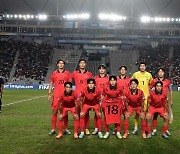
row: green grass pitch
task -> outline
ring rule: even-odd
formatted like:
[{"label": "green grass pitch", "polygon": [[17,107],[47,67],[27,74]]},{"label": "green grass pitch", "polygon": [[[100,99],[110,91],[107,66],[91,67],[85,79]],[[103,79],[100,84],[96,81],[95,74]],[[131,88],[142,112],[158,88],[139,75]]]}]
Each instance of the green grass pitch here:
[{"label": "green grass pitch", "polygon": [[[171,135],[170,139],[162,139],[160,135],[162,130],[162,121],[160,118],[158,121],[158,135],[148,140],[143,140],[139,131],[138,135],[134,136],[131,133],[127,140],[122,139],[118,140],[113,134],[107,139],[100,139],[96,136],[87,136],[83,139],[73,139],[73,135],[64,135],[62,139],[59,140],[55,139],[55,136],[49,136],[48,134],[51,128],[51,115],[50,102],[47,101],[47,90],[5,90],[4,95],[2,100],[3,102],[2,113],[0,113],[0,154],[8,153],[14,153],[23,154],[30,153],[28,154],[39,153],[69,153],[67,154],[76,153],[94,153],[101,153],[126,154],[131,153],[135,154],[144,153],[144,154],[149,153],[176,154],[180,153],[180,92],[174,92],[174,107],[173,105],[174,120],[169,129],[172,135]],[[70,115],[69,129],[73,134],[72,118]],[[130,132],[132,132],[133,126],[133,116],[130,123]],[[91,118],[91,122],[90,129],[92,133],[93,127],[93,118]],[[16,104],[5,105],[10,103],[14,103]],[[109,128],[111,128],[111,132],[113,130],[113,126]],[[93,117],[93,113],[91,112],[91,117]]]}]

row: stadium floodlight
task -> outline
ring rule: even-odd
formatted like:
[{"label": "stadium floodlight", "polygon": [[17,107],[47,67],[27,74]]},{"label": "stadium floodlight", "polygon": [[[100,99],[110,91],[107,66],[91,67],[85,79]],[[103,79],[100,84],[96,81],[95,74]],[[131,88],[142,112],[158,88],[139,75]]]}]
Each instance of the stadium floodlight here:
[{"label": "stadium floodlight", "polygon": [[34,17],[34,15],[31,15],[32,20]]},{"label": "stadium floodlight", "polygon": [[141,22],[145,23],[150,22],[151,18],[148,16],[142,16],[141,18]]},{"label": "stadium floodlight", "polygon": [[170,22],[170,18],[167,18],[167,22]]},{"label": "stadium floodlight", "polygon": [[26,15],[26,18],[29,19],[30,17],[30,15]]},{"label": "stadium floodlight", "polygon": [[128,19],[124,16],[123,16],[116,14],[110,13],[112,14],[100,13],[98,16],[99,19],[102,20],[115,21],[120,21]]},{"label": "stadium floodlight", "polygon": [[19,15],[20,20],[22,17],[22,15]]},{"label": "stadium floodlight", "polygon": [[7,13],[6,18],[9,18],[11,16],[8,14]]},{"label": "stadium floodlight", "polygon": [[65,19],[72,20],[80,19],[81,20],[88,20],[90,18],[90,14],[86,13],[81,13],[83,14],[71,14],[63,15],[64,20]]},{"label": "stadium floodlight", "polygon": [[14,18],[17,18],[19,16],[15,15],[14,14]]},{"label": "stadium floodlight", "polygon": [[174,19],[174,18],[172,18],[171,20],[173,23]]},{"label": "stadium floodlight", "polygon": [[46,20],[48,16],[45,14],[40,14],[36,17],[40,20]]}]

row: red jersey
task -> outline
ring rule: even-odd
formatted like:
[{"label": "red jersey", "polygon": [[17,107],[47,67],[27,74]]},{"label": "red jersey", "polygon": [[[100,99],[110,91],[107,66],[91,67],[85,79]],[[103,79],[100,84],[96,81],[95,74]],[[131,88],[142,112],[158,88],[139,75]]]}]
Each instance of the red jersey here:
[{"label": "red jersey", "polygon": [[125,76],[126,77],[122,79],[119,75],[117,78],[117,82],[120,86],[121,87],[124,94],[126,94],[128,92],[130,85],[130,81],[131,79],[129,77]]},{"label": "red jersey", "polygon": [[139,107],[141,107],[143,101],[145,100],[144,95],[142,90],[138,89],[137,88],[136,94],[133,94],[131,90],[129,90],[126,96],[128,103],[128,105],[134,108]]},{"label": "red jersey", "polygon": [[[163,84],[163,93],[164,91],[167,95],[168,94],[168,90],[172,90],[171,84],[170,80],[166,79],[164,79],[162,80]],[[156,79],[153,79],[150,85],[151,90],[152,89],[157,81],[162,81],[158,78],[154,78]]]},{"label": "red jersey", "polygon": [[150,106],[152,106],[156,108],[164,107],[164,106],[168,101],[166,93],[163,93],[163,92],[160,94],[156,94],[156,92],[155,91],[151,91],[148,98],[148,102],[150,103]]},{"label": "red jersey", "polygon": [[75,107],[75,103],[77,98],[77,96],[75,92],[76,91],[71,91],[73,92],[69,95],[65,95],[65,93],[61,96],[59,101],[60,101],[61,104],[62,102],[62,106],[66,108],[70,108]]},{"label": "red jersey", "polygon": [[59,70],[55,70],[51,75],[50,80],[50,82],[54,83],[54,96],[59,97],[63,94],[64,90],[64,83],[68,81],[71,81],[71,76],[69,71],[64,70],[63,72],[59,72]]},{"label": "red jersey", "polygon": [[84,104],[90,105],[91,106],[95,106],[93,105],[99,104],[99,100],[100,98],[101,92],[97,90],[97,87],[94,92],[88,92],[88,90],[87,89],[83,91],[81,97],[82,95]]},{"label": "red jersey", "polygon": [[78,95],[79,94],[87,87],[87,79],[92,78],[92,73],[86,70],[84,73],[82,73],[78,70],[79,71],[74,71],[72,74],[72,78],[73,78],[75,82],[75,87],[76,85],[75,89]]},{"label": "red jersey", "polygon": [[106,74],[104,77],[100,77],[99,75],[95,76],[94,78],[96,82],[96,88],[100,90],[100,91],[102,95],[105,85],[107,85],[109,81],[109,78]]},{"label": "red jersey", "polygon": [[111,98],[115,98],[119,97],[122,93],[122,91],[121,87],[117,84],[116,85],[116,89],[110,89],[110,85],[108,84],[107,84],[104,89],[104,94],[106,99]]}]

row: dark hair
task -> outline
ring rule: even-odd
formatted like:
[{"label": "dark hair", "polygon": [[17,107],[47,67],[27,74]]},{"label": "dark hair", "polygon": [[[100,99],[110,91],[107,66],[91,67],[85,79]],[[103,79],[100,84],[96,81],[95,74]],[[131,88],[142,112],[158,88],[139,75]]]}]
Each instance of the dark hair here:
[{"label": "dark hair", "polygon": [[140,61],[139,66],[142,64],[144,64],[146,67],[146,63],[145,62],[141,62]]},{"label": "dark hair", "polygon": [[127,67],[124,65],[123,65],[119,67],[119,69],[120,71],[123,67],[127,72]]},{"label": "dark hair", "polygon": [[106,66],[104,64],[100,64],[98,68],[98,70],[102,68],[105,69],[106,69]]},{"label": "dark hair", "polygon": [[164,68],[160,67],[159,69],[158,67],[157,74],[161,69],[165,74],[165,72]]},{"label": "dark hair", "polygon": [[79,62],[84,61],[86,64],[87,61],[83,58],[81,58],[78,63],[81,63]]},{"label": "dark hair", "polygon": [[157,84],[161,84],[161,86],[163,86],[163,82],[162,81],[159,81],[155,82],[154,88],[155,87],[157,86]]},{"label": "dark hair", "polygon": [[65,85],[70,85],[71,89],[72,87],[72,82],[65,82],[64,85],[65,88],[67,86]]},{"label": "dark hair", "polygon": [[66,62],[62,59],[58,59],[60,60],[57,60],[56,64],[57,64],[61,61],[63,61],[64,65],[65,63]]},{"label": "dark hair", "polygon": [[94,82],[92,83],[96,84],[95,79],[91,78],[87,79],[87,84],[89,84],[90,82]]},{"label": "dark hair", "polygon": [[110,77],[109,75],[109,82],[112,78],[113,79],[117,81],[117,77],[115,75],[111,75]]},{"label": "dark hair", "polygon": [[130,85],[133,81],[134,82],[138,85],[139,83],[140,82],[136,79],[131,79],[130,81]]}]

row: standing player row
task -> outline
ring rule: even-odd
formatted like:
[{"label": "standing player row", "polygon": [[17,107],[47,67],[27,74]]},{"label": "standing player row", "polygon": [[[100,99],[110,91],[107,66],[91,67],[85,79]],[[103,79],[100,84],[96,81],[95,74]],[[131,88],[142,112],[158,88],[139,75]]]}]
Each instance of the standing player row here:
[{"label": "standing player row", "polygon": [[[79,70],[75,71],[71,74],[67,71],[64,70],[64,67],[65,63],[62,59],[57,62],[58,70],[54,71],[51,77],[49,90],[48,97],[49,101],[52,97],[51,96],[51,91],[53,82],[55,86],[52,104],[53,113],[52,116],[52,130],[49,134],[55,134],[56,125],[58,109],[59,109],[59,103],[58,99],[63,95],[64,91],[64,84],[65,82],[74,80],[76,87],[75,91],[78,98],[82,95],[83,91],[83,90],[87,88],[87,79],[92,78],[92,74],[86,70],[86,62],[83,58],[79,62]],[[136,72],[132,77],[133,79],[137,79],[138,83],[139,83],[138,88],[142,90],[144,94],[145,103],[144,104],[144,111],[148,110],[147,109],[147,98],[149,91],[149,87],[152,80],[152,75],[151,77],[150,73],[146,72],[146,67],[145,63],[141,63],[139,69],[140,67],[140,71]],[[120,70],[120,76],[116,77],[117,79],[117,83],[119,86],[124,96],[127,93],[130,86],[130,80],[131,79],[126,76],[127,69],[124,65],[119,68]],[[99,75],[94,77],[94,78],[96,82],[96,88],[99,89],[103,89],[105,85],[109,83],[109,78],[106,74],[106,68],[104,65],[100,65],[99,70]],[[155,81],[151,83],[152,88],[156,80],[162,80],[162,82],[166,83],[166,87],[170,87],[167,78],[165,81],[164,77],[164,73],[163,69],[158,69],[158,76],[160,77],[152,81]],[[89,114],[87,109],[87,113],[84,115],[85,131],[85,132],[88,136],[90,133],[88,129],[89,125]],[[64,133],[66,133],[71,134],[68,130],[68,117],[67,115],[63,117],[64,125]],[[96,115],[94,119],[95,123],[95,129],[93,133],[91,134],[96,134],[98,131],[98,127],[97,122],[98,117],[96,113],[95,115]],[[153,121],[153,133],[156,132],[157,114],[156,115]],[[108,138],[109,134],[107,127],[105,126],[106,133],[103,138]],[[137,134],[137,121],[135,127],[133,134]],[[118,132],[119,132],[119,127],[116,127],[117,132],[117,136],[121,137],[120,136]],[[101,95],[102,97],[103,90],[100,90]],[[171,105],[173,104],[172,100],[172,96],[171,99]],[[172,95],[172,89],[170,88],[171,93]],[[137,113],[136,120],[138,117],[139,113],[138,115]],[[126,117],[125,113],[123,117]],[[164,90],[167,91],[167,88]],[[169,133],[167,130],[167,134]],[[84,136],[82,135],[80,134],[80,136]]]}]

